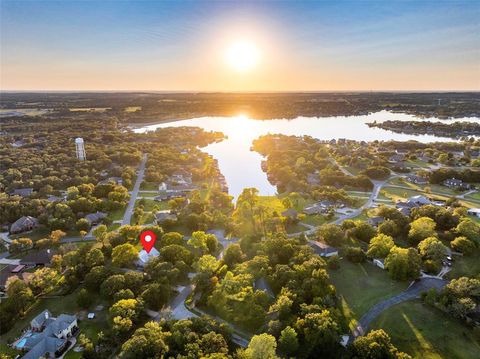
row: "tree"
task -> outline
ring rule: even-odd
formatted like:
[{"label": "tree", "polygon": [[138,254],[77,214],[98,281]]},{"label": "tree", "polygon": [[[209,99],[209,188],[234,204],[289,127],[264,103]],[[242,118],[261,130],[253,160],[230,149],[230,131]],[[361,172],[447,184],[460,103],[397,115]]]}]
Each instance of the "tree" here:
[{"label": "tree", "polygon": [[210,255],[203,255],[202,258],[201,256],[195,265],[196,272],[205,273],[210,276],[214,274],[218,268],[219,267],[219,263],[214,256]]},{"label": "tree", "polygon": [[95,236],[97,241],[101,243],[103,248],[104,242],[104,241],[107,231],[107,226],[103,224],[102,224],[98,226],[93,230],[93,235]]},{"label": "tree", "polygon": [[90,225],[87,219],[83,218],[77,220],[76,225],[76,229],[79,231],[88,231],[90,227]]},{"label": "tree", "polygon": [[29,285],[32,290],[33,294],[37,296],[49,292],[53,288],[57,274],[57,272],[50,268],[45,267],[36,270],[32,275],[29,280]]},{"label": "tree", "polygon": [[89,268],[100,266],[104,264],[104,256],[101,250],[97,248],[94,248],[88,252],[85,261],[86,266]]},{"label": "tree", "polygon": [[228,245],[224,252],[223,261],[227,264],[229,268],[232,268],[235,264],[240,263],[244,260],[244,255],[241,248],[239,244],[235,243]]},{"label": "tree", "polygon": [[141,297],[145,302],[148,306],[150,308],[154,310],[160,310],[169,300],[171,295],[171,291],[170,286],[164,283],[152,283],[145,287],[145,290],[142,292]]},{"label": "tree", "polygon": [[344,241],[344,233],[342,229],[338,225],[332,224],[323,224],[319,229],[317,233],[320,239],[321,239],[326,243],[332,246],[337,246],[337,247],[342,245]]},{"label": "tree", "polygon": [[393,238],[390,236],[381,233],[376,236],[372,238],[369,244],[368,248],[367,255],[372,258],[385,258],[389,253],[394,244]]},{"label": "tree", "polygon": [[101,284],[100,291],[104,297],[109,298],[113,297],[113,295],[122,289],[126,288],[125,284],[125,280],[124,276],[120,274],[116,274],[109,277]]},{"label": "tree", "polygon": [[118,316],[113,317],[113,322],[112,329],[115,334],[121,337],[123,337],[130,331],[133,326],[133,323],[131,319],[126,317]]},{"label": "tree", "polygon": [[465,255],[469,255],[473,253],[475,249],[475,243],[470,240],[467,237],[461,236],[459,237],[458,237],[450,243],[451,246],[453,250],[463,253]]},{"label": "tree", "polygon": [[147,322],[144,327],[137,329],[130,339],[129,339],[122,345],[121,352],[121,356],[126,359],[149,358],[160,358],[165,356],[169,350],[169,346],[167,344],[167,339],[172,334],[163,331],[159,323],[155,322]]},{"label": "tree", "polygon": [[245,351],[245,356],[250,359],[273,359],[277,358],[276,353],[276,348],[277,344],[275,339],[276,338],[268,334],[264,333],[262,334],[253,336],[250,341],[249,345]]},{"label": "tree", "polygon": [[402,248],[394,246],[385,260],[385,267],[389,272],[392,278],[399,280],[416,279],[420,274],[421,263],[421,259],[416,249],[412,248]]},{"label": "tree", "polygon": [[112,317],[118,317],[127,318],[135,322],[138,320],[142,310],[143,310],[143,303],[135,299],[121,299],[112,305],[109,310]]},{"label": "tree", "polygon": [[351,347],[352,357],[360,359],[406,359],[411,357],[404,353],[398,351],[398,349],[392,344],[389,336],[383,329],[370,331],[366,336],[359,336],[353,343]]},{"label": "tree", "polygon": [[160,248],[162,248],[166,246],[174,244],[176,245],[183,246],[185,242],[184,243],[183,235],[177,232],[170,232],[166,233],[162,236],[159,244]]},{"label": "tree", "polygon": [[350,234],[356,239],[367,243],[371,240],[371,238],[375,236],[376,232],[375,228],[374,228],[368,223],[364,221],[358,221],[358,220],[353,223],[355,223],[355,227],[349,230]]},{"label": "tree", "polygon": [[214,253],[218,247],[218,241],[215,235],[211,234],[207,234],[202,231],[193,232],[191,237],[188,241],[188,244],[197,249],[200,249],[202,253]]},{"label": "tree", "polygon": [[409,240],[413,244],[417,244],[421,241],[429,237],[436,237],[436,230],[435,232],[436,223],[431,218],[425,217],[421,217],[412,222],[410,228],[408,235]]},{"label": "tree", "polygon": [[138,258],[138,251],[134,246],[129,243],[125,243],[114,248],[112,254],[112,264],[118,267],[128,267],[132,266],[133,262]]},{"label": "tree", "polygon": [[360,263],[365,261],[366,259],[366,255],[364,251],[360,248],[350,246],[346,248],[345,253],[346,258],[350,261],[354,263]]},{"label": "tree", "polygon": [[15,239],[11,241],[9,248],[10,253],[18,253],[32,248],[33,246],[33,241],[29,238],[18,238],[20,239]]},{"label": "tree", "polygon": [[89,293],[86,289],[82,288],[77,295],[76,301],[77,301],[78,306],[85,309],[89,307],[93,302],[93,297],[92,293]]},{"label": "tree", "polygon": [[244,188],[237,200],[237,208],[247,207],[249,210],[249,214],[251,221],[253,230],[255,228],[255,208],[257,205],[259,200],[258,195],[258,189],[254,188]]},{"label": "tree", "polygon": [[90,271],[90,272],[86,274],[85,279],[85,286],[90,292],[98,291],[98,289],[108,276],[108,271],[106,267],[102,266],[97,266],[99,267],[93,267]]},{"label": "tree", "polygon": [[463,219],[458,225],[455,230],[458,234],[476,242],[478,244],[480,244],[480,225],[476,224],[476,223],[469,219]]},{"label": "tree", "polygon": [[278,342],[278,346],[280,351],[288,356],[295,355],[298,349],[299,345],[297,334],[295,330],[288,325],[281,333]]},{"label": "tree", "polygon": [[445,256],[447,252],[447,248],[443,244],[442,242],[435,237],[428,237],[419,243],[418,246],[419,252],[424,260],[430,260],[440,262]]}]

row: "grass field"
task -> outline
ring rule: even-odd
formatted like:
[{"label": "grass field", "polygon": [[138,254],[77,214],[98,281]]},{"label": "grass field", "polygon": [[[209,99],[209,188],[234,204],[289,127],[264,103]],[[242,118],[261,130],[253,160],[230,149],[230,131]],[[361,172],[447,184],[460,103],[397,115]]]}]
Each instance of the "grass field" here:
[{"label": "grass field", "polygon": [[447,275],[448,279],[457,278],[463,276],[476,276],[480,274],[480,259],[479,261],[480,251],[476,250],[478,251],[469,256],[462,256],[464,257],[456,256],[454,258],[454,263],[451,271]]},{"label": "grass field", "polygon": [[401,292],[407,288],[408,282],[403,282],[393,281],[389,276],[387,272],[369,263],[355,264],[344,259],[341,261],[340,268],[336,270],[329,270],[330,278],[337,289],[337,293],[341,299],[342,303],[342,310],[345,316],[349,321],[349,327],[353,329],[357,320],[370,309],[373,305],[382,300],[388,298]]},{"label": "grass field", "polygon": [[376,329],[381,328],[388,332],[392,338],[393,343],[401,350],[409,354],[415,358],[435,359],[442,358],[455,359],[473,359],[479,357],[480,349],[480,344],[476,342],[471,329],[438,310],[427,306],[418,301],[401,303],[388,309],[379,316],[371,325],[371,329]]}]

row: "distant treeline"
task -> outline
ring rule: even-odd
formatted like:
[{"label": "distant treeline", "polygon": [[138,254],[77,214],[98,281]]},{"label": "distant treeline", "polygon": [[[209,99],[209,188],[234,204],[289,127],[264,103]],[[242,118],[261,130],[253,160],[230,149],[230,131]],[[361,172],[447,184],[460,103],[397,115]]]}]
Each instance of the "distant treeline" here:
[{"label": "distant treeline", "polygon": [[[235,116],[243,114],[255,119],[291,119],[299,116],[314,117],[362,115],[383,110],[407,113],[422,117],[454,118],[463,117],[480,117],[480,94],[475,92],[467,93],[389,93],[354,92],[350,93],[172,93],[168,94],[162,93],[2,93],[0,100],[0,107],[6,109],[37,108],[55,110],[47,115],[65,118],[78,118],[95,116],[95,118],[112,117],[131,123],[157,122],[206,116]],[[97,113],[93,110],[78,112],[70,112],[71,108],[80,109],[103,109]],[[135,111],[127,110],[135,107]]]},{"label": "distant treeline", "polygon": [[471,136],[480,136],[480,123],[468,122],[456,122],[449,124],[440,122],[422,121],[386,121],[379,123],[375,122],[367,124],[370,127],[375,127],[380,128],[398,133],[417,134],[421,135],[426,134],[430,134],[439,136],[455,138]]}]

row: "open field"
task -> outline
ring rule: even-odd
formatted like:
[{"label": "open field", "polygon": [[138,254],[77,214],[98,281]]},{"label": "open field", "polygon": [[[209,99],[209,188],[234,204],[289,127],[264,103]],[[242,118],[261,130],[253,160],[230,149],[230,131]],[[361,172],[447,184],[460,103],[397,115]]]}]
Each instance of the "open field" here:
[{"label": "open field", "polygon": [[337,293],[341,300],[342,311],[349,322],[349,327],[352,329],[355,325],[357,320],[373,305],[382,300],[397,294],[406,289],[409,283],[394,281],[389,277],[387,272],[369,263],[354,264],[344,259],[340,264],[340,268],[336,270],[329,270],[330,277],[337,290]]},{"label": "open field", "polygon": [[388,309],[379,316],[371,325],[371,329],[376,329],[381,328],[388,332],[392,338],[392,342],[401,350],[408,353],[415,358],[430,359],[446,358],[451,359],[472,359],[477,358],[480,351],[480,344],[476,342],[471,329],[438,310],[427,306],[418,301],[413,301],[400,304]]},{"label": "open field", "polygon": [[90,108],[69,108],[69,111],[72,112],[99,112],[101,113],[111,109],[110,107],[94,107]]}]

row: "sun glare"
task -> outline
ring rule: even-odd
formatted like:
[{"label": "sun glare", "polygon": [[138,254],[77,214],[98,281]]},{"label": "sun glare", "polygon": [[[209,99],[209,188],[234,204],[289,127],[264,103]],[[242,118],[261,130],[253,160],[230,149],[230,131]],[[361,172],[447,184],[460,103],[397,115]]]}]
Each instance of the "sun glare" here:
[{"label": "sun glare", "polygon": [[226,62],[236,70],[241,72],[249,70],[253,68],[258,64],[259,60],[259,54],[258,50],[255,45],[249,42],[238,42],[231,45],[227,50],[226,55]]}]

